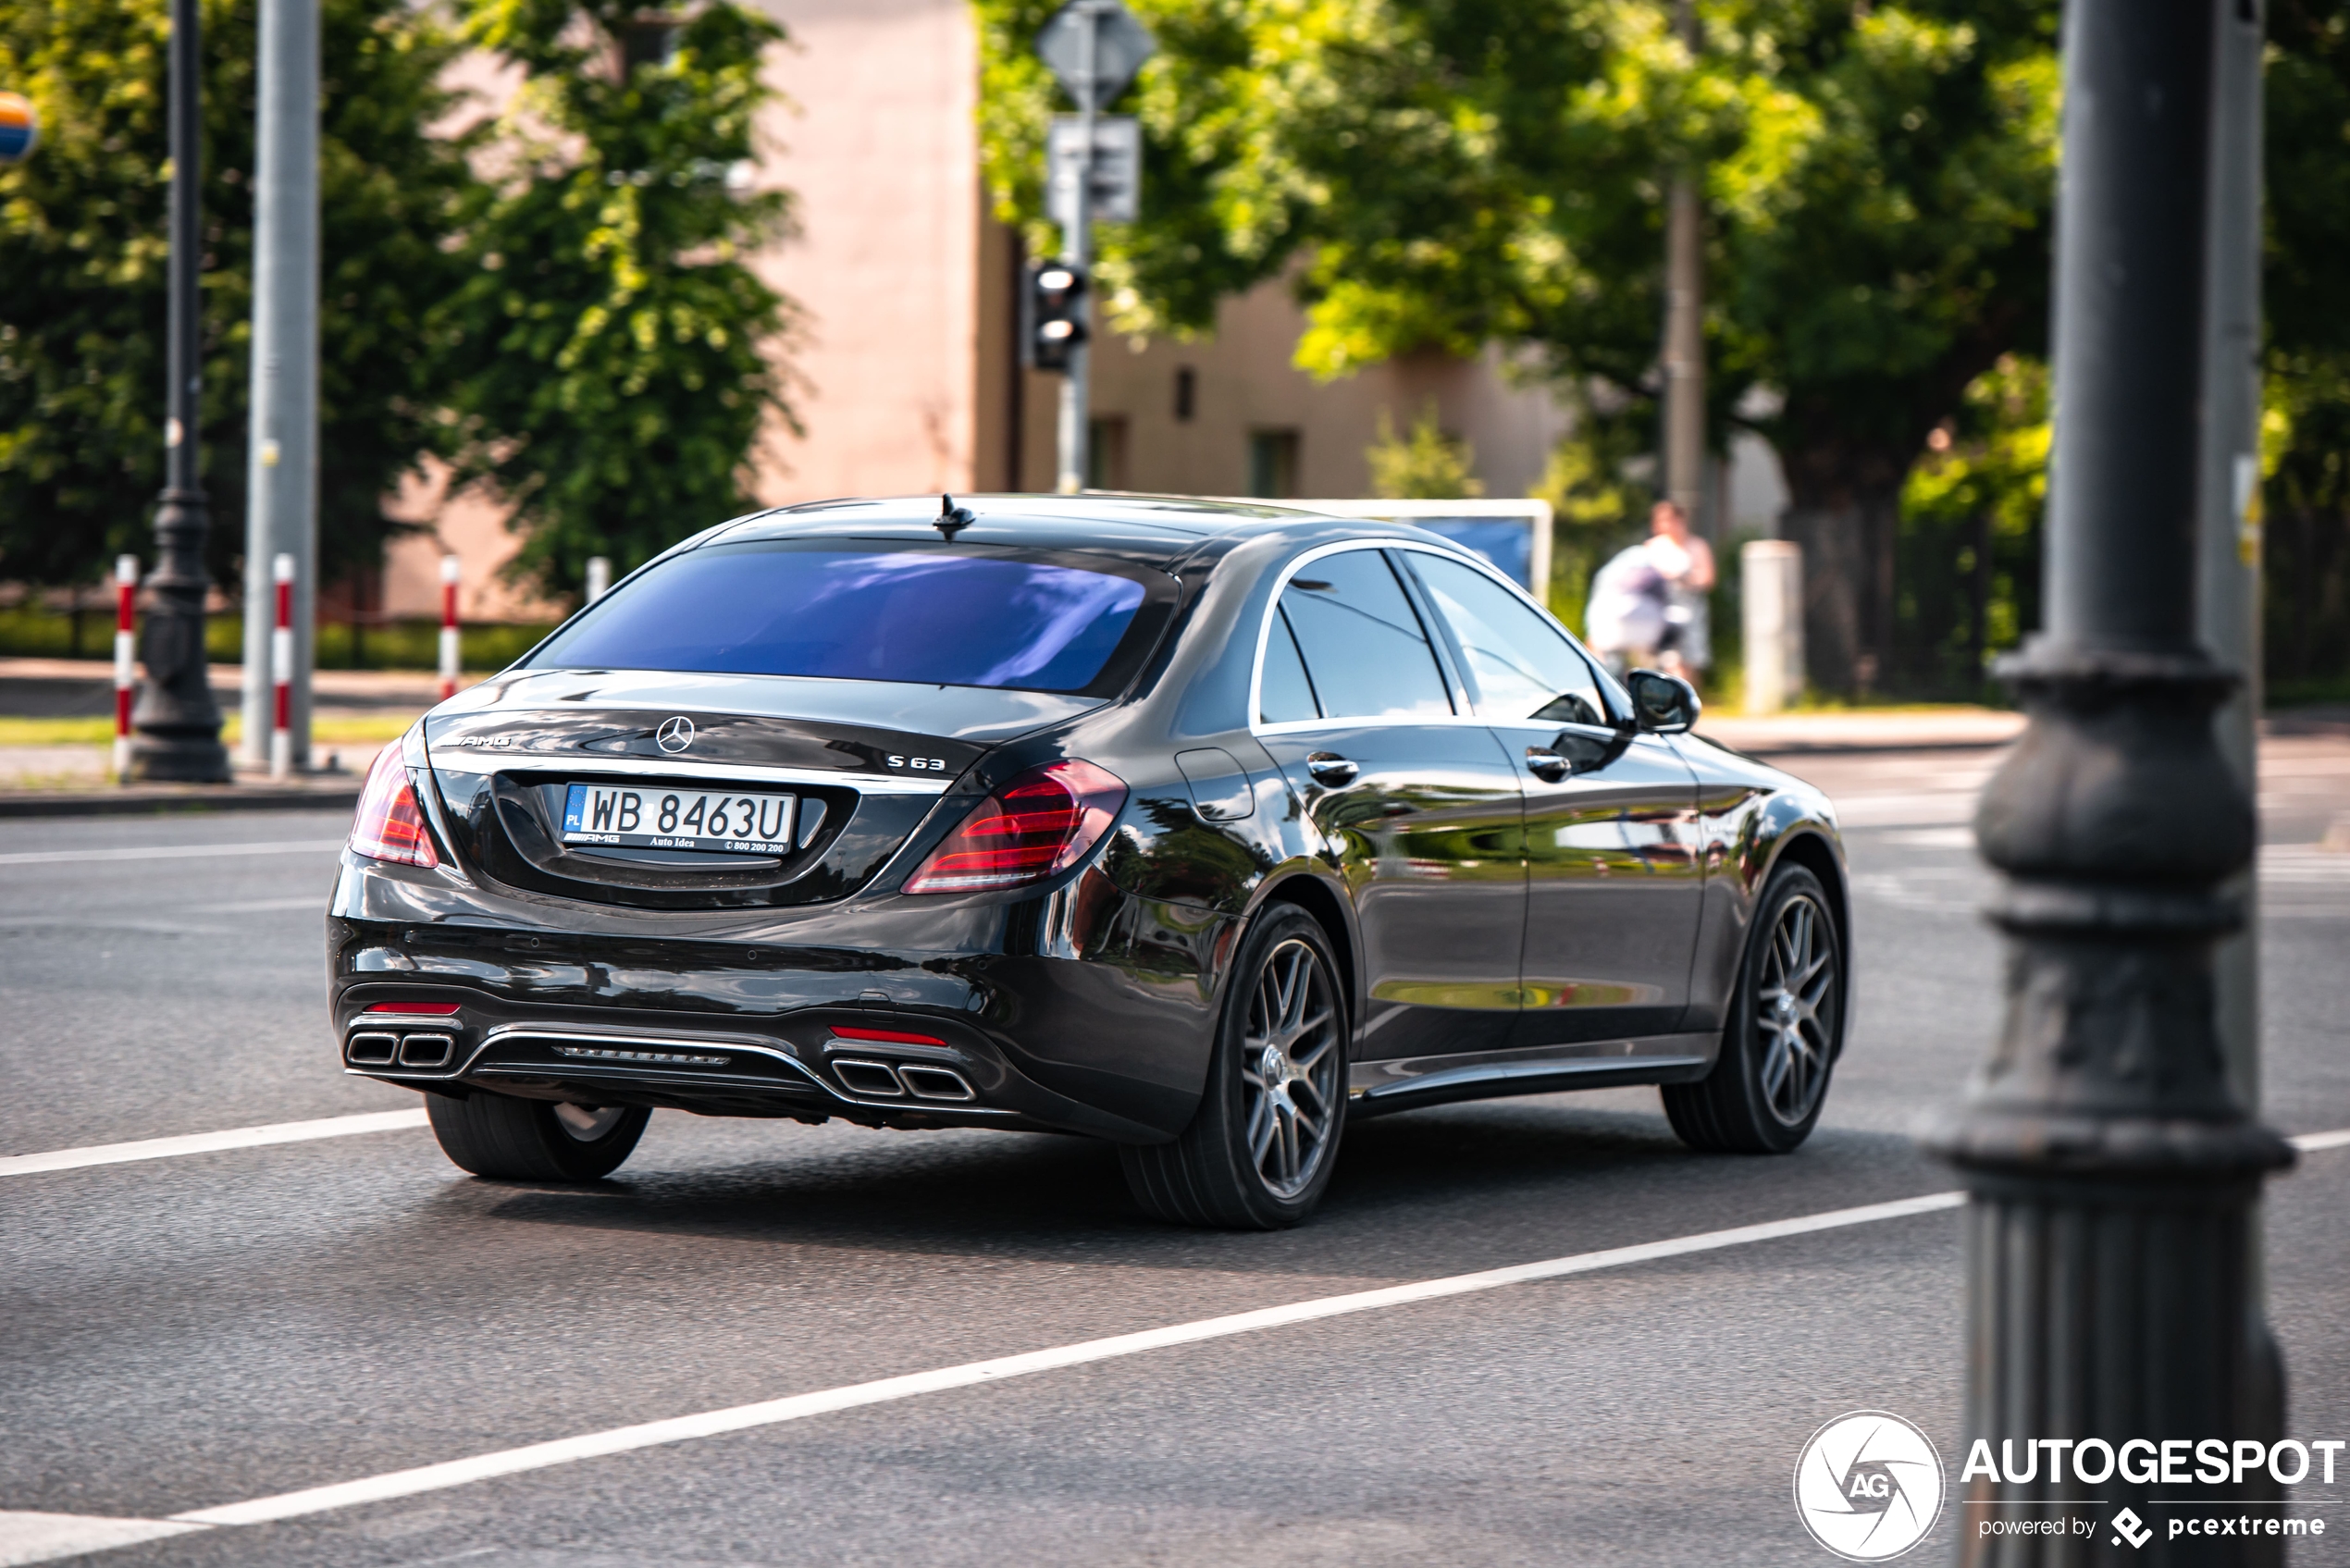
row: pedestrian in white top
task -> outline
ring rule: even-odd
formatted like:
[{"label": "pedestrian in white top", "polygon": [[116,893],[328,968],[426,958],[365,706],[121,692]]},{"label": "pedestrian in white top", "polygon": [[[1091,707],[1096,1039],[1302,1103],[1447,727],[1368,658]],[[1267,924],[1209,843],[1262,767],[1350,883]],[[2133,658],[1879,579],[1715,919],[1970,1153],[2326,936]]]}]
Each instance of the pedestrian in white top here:
[{"label": "pedestrian in white top", "polygon": [[1651,510],[1651,536],[1645,543],[1648,559],[1666,583],[1666,634],[1656,649],[1660,669],[1693,681],[1710,665],[1710,593],[1716,581],[1715,564],[1709,542],[1692,532],[1686,515],[1672,500],[1661,500]]},{"label": "pedestrian in white top", "polygon": [[1682,511],[1670,500],[1661,500],[1651,509],[1651,537],[1613,557],[1594,576],[1586,614],[1587,640],[1620,677],[1628,667],[1655,667],[1685,677],[1710,663],[1707,597],[1716,577],[1709,543],[1691,533]]}]

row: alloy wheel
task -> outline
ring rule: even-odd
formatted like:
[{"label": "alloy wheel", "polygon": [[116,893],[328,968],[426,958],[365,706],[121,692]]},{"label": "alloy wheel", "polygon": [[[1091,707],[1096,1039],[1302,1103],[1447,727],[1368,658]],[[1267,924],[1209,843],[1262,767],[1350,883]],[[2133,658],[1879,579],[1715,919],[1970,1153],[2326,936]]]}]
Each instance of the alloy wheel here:
[{"label": "alloy wheel", "polygon": [[1752,1017],[1760,1053],[1760,1085],[1770,1112],[1783,1126],[1801,1125],[1813,1112],[1827,1081],[1834,1039],[1838,981],[1833,945],[1824,929],[1825,911],[1809,895],[1797,895],[1783,905],[1763,957]]},{"label": "alloy wheel", "polygon": [[1293,1197],[1312,1183],[1332,1142],[1339,1107],[1339,1018],[1330,976],[1317,953],[1305,942],[1292,938],[1275,947],[1263,964],[1250,1005],[1240,1056],[1248,1156],[1265,1189],[1279,1198]]}]

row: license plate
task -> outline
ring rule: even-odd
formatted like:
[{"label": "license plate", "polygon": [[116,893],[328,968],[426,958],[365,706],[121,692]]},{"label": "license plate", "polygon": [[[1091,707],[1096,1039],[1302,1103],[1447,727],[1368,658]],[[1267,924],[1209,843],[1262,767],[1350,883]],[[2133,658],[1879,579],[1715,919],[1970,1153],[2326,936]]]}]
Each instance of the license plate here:
[{"label": "license plate", "polygon": [[568,786],[563,826],[564,843],[777,856],[791,854],[797,802],[792,795],[751,794],[636,785],[598,785],[576,784]]}]

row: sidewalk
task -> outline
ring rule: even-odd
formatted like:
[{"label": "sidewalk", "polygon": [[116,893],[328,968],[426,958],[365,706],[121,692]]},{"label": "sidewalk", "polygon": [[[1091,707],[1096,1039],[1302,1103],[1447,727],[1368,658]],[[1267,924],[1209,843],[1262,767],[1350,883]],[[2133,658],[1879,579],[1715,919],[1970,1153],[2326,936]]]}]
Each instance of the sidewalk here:
[{"label": "sidewalk", "polygon": [[[110,661],[0,657],[0,715],[31,717],[100,716],[113,712],[113,666]],[[313,683],[314,698],[319,709],[375,710],[411,707],[420,710],[439,701],[439,678],[427,671],[315,671]],[[243,672],[240,665],[215,663],[209,673],[216,699],[228,709],[241,705]],[[479,675],[462,678],[460,685],[472,685]]]},{"label": "sidewalk", "polygon": [[1760,716],[1707,711],[1696,728],[1699,735],[1738,750],[1764,758],[1812,754],[1997,747],[2012,742],[2024,729],[2025,717],[2017,711],[1956,705],[1945,708],[1802,711]]}]

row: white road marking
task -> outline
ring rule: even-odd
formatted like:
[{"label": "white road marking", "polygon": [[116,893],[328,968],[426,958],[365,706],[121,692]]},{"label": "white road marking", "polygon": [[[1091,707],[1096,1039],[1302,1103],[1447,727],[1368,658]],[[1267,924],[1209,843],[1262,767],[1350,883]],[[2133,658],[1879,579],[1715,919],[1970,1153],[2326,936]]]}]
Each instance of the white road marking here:
[{"label": "white road marking", "polygon": [[1251,1332],[1857,1225],[1953,1209],[1964,1203],[1964,1193],[1948,1191],[1391,1287],[1327,1297],[594,1433],[170,1516],[175,1522],[214,1525],[255,1525],[431,1491],[619,1452],[784,1423],[811,1416]]},{"label": "white road marking", "polygon": [[414,1108],[276,1124],[0,1157],[0,1177],[30,1174],[421,1127],[428,1123],[425,1109]]},{"label": "white road marking", "polygon": [[331,839],[69,850],[0,853],[0,864],[35,864],[121,861],[241,855],[266,855],[322,852],[341,849],[347,839],[339,837]]},{"label": "white road marking", "polygon": [[126,1546],[200,1529],[200,1525],[174,1522],[24,1512],[0,1512],[0,1568],[11,1568]]},{"label": "white road marking", "polygon": [[[436,1490],[625,1451],[769,1426],[830,1413],[1249,1332],[1880,1221],[1954,1209],[1965,1203],[1965,1193],[1952,1191],[1518,1266],[1314,1300],[571,1438],[175,1515],[164,1521],[85,1519],[79,1516],[0,1513],[0,1549],[10,1549],[9,1520],[39,1520],[91,1528],[152,1526],[155,1535],[176,1528],[258,1525]],[[105,1541],[93,1537],[40,1554],[0,1557],[0,1566],[36,1562],[152,1537],[134,1534]],[[2350,1128],[2294,1137],[2289,1141],[2305,1153],[2350,1146]]]},{"label": "white road marking", "polygon": [[191,913],[263,913],[303,909],[315,911],[324,916],[329,900],[323,893],[299,896],[192,906]]}]

